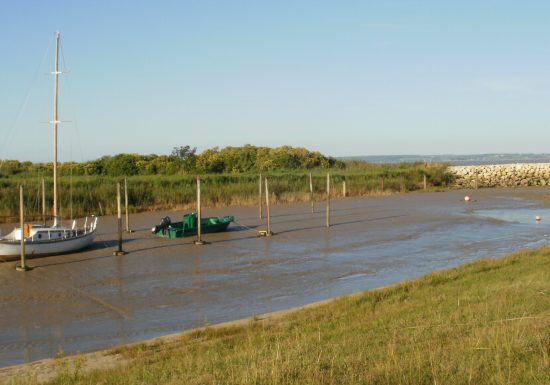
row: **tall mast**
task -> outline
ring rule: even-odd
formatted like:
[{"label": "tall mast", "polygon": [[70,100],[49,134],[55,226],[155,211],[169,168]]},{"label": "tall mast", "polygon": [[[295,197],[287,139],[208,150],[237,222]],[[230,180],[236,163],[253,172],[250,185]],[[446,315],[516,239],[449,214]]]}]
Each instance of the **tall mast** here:
[{"label": "tall mast", "polygon": [[59,224],[58,219],[58,210],[57,205],[58,201],[57,192],[57,174],[58,152],[58,125],[59,121],[58,116],[58,93],[59,67],[59,53],[60,33],[56,31],[56,51],[55,56],[54,87],[54,114],[53,118],[54,130],[54,151],[53,174],[53,215],[54,221],[53,225],[56,226]]}]

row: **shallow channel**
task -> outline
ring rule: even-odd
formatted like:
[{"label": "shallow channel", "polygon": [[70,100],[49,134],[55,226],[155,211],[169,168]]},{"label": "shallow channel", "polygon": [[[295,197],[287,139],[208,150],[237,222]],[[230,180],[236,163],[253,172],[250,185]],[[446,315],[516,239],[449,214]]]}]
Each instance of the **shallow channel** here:
[{"label": "shallow channel", "polygon": [[[348,198],[333,201],[332,227],[326,230],[323,202],[316,203],[316,213],[311,214],[309,204],[276,205],[272,209],[272,226],[276,234],[270,238],[258,238],[255,231],[265,228],[265,220],[260,224],[257,207],[239,207],[205,210],[205,215],[235,215],[238,224],[233,224],[227,233],[206,235],[209,244],[197,247],[188,239],[167,240],[153,237],[148,230],[163,216],[179,217],[182,213],[166,212],[136,214],[131,217],[131,226],[138,231],[125,236],[125,256],[112,256],[117,240],[115,218],[101,217],[98,237],[93,248],[82,253],[36,259],[29,262],[35,269],[27,273],[15,272],[14,263],[0,263],[0,366],[7,366],[57,355],[99,349],[201,326],[293,307],[316,301],[385,285],[488,256],[495,256],[547,244],[550,231],[550,208],[544,198],[550,191],[542,188],[523,189],[494,189],[406,194],[383,197]],[[463,202],[465,194],[473,197],[470,203]],[[537,215],[543,219],[539,222],[534,221]]]}]

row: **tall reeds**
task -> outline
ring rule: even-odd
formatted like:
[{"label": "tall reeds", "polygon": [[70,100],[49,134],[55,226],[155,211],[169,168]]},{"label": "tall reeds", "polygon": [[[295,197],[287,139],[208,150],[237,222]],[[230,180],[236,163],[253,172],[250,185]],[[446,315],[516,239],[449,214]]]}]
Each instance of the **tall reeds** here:
[{"label": "tall reeds", "polygon": [[[334,184],[341,184],[345,178],[347,196],[362,196],[411,191],[422,188],[424,171],[428,176],[428,184],[437,186],[446,184],[445,165],[434,165],[427,169],[421,164],[391,165],[375,165],[360,163],[352,163],[344,170],[331,170],[331,177]],[[190,209],[194,207],[196,191],[196,177],[192,175],[157,175],[143,176],[128,176],[128,193],[130,211],[135,212],[162,209]],[[116,193],[116,184],[123,178],[106,176],[73,176],[71,188],[70,176],[61,176],[59,183],[60,197],[60,217],[69,218],[70,195],[72,195],[73,217],[79,217],[91,214],[111,215],[117,212],[114,197]],[[235,205],[256,205],[258,197],[258,174],[211,174],[201,176],[203,187],[202,199],[204,207],[217,207]],[[281,171],[264,174],[270,181],[270,195],[273,203],[294,202],[306,202],[310,200],[309,175],[311,171],[315,201],[324,199],[323,195],[326,188],[326,170]],[[27,218],[32,219],[41,217],[41,176],[19,176],[0,179],[0,219],[4,222],[16,221],[18,202],[18,185],[23,184],[28,197]],[[51,208],[47,205],[52,199],[52,186],[46,176],[46,213],[51,215]],[[341,189],[334,189],[335,197],[341,196]],[[382,193],[380,180],[384,177],[384,190]]]}]

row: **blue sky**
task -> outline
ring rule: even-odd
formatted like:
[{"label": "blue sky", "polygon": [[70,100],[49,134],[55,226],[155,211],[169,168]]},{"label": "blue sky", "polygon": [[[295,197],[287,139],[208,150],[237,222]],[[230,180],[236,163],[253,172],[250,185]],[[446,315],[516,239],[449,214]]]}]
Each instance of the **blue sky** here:
[{"label": "blue sky", "polygon": [[0,158],[43,161],[51,159],[52,128],[44,122],[51,120],[52,96],[53,34],[60,30],[67,73],[61,80],[61,119],[69,121],[61,126],[61,160],[86,160],[121,152],[169,154],[173,146],[190,145],[199,149],[249,144],[270,146],[289,145],[305,147],[335,156],[396,154],[455,154],[509,152],[550,152],[547,143],[550,121],[550,2],[541,1],[319,1],[207,1],[125,1],[58,1],[0,0],[1,61],[0,118]]}]

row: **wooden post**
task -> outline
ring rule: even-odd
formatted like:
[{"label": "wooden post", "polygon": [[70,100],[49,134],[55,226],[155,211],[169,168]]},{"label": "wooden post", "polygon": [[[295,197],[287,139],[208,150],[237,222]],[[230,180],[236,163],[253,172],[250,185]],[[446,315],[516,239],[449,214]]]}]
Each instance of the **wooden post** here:
[{"label": "wooden post", "polygon": [[326,227],[329,228],[330,226],[330,175],[331,174],[327,173],[327,187],[326,185],[327,190],[326,191],[327,195],[326,200],[327,198],[326,209]]},{"label": "wooden post", "polygon": [[124,255],[125,253],[122,248],[122,226],[121,205],[121,185],[119,181],[117,184],[117,212],[118,234],[118,250],[114,252],[113,251],[113,255],[119,256],[120,255]]},{"label": "wooden post", "polygon": [[262,206],[262,175],[260,172],[259,179],[259,217],[260,221],[261,221],[263,217]]},{"label": "wooden post", "polygon": [[345,181],[344,179],[342,188],[343,190],[342,192],[343,194],[344,199],[347,195],[346,186],[346,180]]},{"label": "wooden post", "polygon": [[423,174],[423,189],[426,190],[427,188],[427,178],[426,174]]},{"label": "wooden post", "polygon": [[201,224],[202,217],[201,210],[201,181],[200,177],[197,177],[197,238],[194,242],[194,244],[199,245],[203,245],[207,242],[202,241],[201,235]]},{"label": "wooden post", "polygon": [[23,188],[24,187],[20,186],[20,220],[21,236],[20,249],[21,265],[20,265],[22,270],[26,270],[25,251],[25,246],[24,215],[24,205]]},{"label": "wooden post", "polygon": [[27,271],[31,269],[26,265],[25,245],[24,216],[24,207],[23,190],[23,186],[20,186],[20,232],[21,230],[20,236],[21,240],[20,241],[20,264],[15,266],[17,271]]},{"label": "wooden post", "polygon": [[42,198],[42,221],[44,226],[46,226],[46,218],[45,199],[45,181],[43,177],[41,182]]},{"label": "wooden post", "polygon": [[271,236],[273,234],[271,230],[270,213],[269,191],[268,186],[268,180],[269,179],[265,178],[265,193],[266,197],[267,217],[267,236]]},{"label": "wooden post", "polygon": [[385,187],[384,183],[385,185],[384,181],[385,183],[385,178],[383,175],[381,178],[381,191],[384,192]]},{"label": "wooden post", "polygon": [[475,189],[478,189],[479,182],[478,181],[478,172],[476,168],[475,173]]},{"label": "wooden post", "polygon": [[70,220],[72,223],[73,219],[73,191],[72,172],[72,167],[70,170],[70,183],[69,206],[69,212]]},{"label": "wooden post", "polygon": [[311,209],[311,213],[314,213],[314,205],[313,188],[312,175],[313,174],[309,173],[309,181],[310,197]]},{"label": "wooden post", "polygon": [[130,229],[129,222],[129,218],[128,199],[128,195],[127,178],[125,178],[124,181],[124,190],[125,210],[125,216],[126,228],[126,232],[130,233],[134,231]]}]

